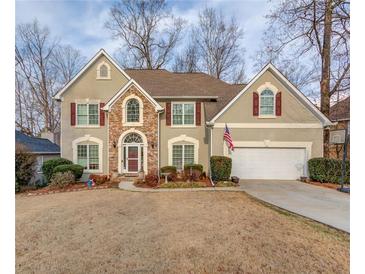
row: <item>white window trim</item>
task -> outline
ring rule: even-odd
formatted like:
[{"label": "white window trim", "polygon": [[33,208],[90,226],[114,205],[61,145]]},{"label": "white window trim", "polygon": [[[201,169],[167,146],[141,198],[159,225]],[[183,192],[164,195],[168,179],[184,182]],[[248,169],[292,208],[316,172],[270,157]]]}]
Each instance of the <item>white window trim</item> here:
[{"label": "white window trim", "polygon": [[[277,89],[271,82],[265,82],[265,84],[261,85],[257,90],[259,97],[259,114],[258,118],[265,119],[272,119],[277,117],[276,114],[276,95],[278,91],[278,87]],[[273,92],[273,100],[274,98],[273,107],[273,115],[261,114],[261,93],[267,89],[268,89]]]},{"label": "white window trim", "polygon": [[[305,163],[311,158],[312,146],[312,142],[291,142],[265,140],[263,141],[234,141],[235,148],[240,148],[238,147],[246,148],[244,147],[253,148],[304,148],[306,152],[306,158]],[[223,155],[227,157],[231,157],[232,156],[232,152],[228,150],[228,148],[225,141],[224,143],[223,141]],[[304,176],[308,176],[308,169],[307,164],[305,164],[304,171]]]},{"label": "white window trim", "polygon": [[[88,98],[84,99],[76,99],[75,102],[76,107],[75,112],[76,119],[75,124],[75,128],[100,128],[100,115],[101,111],[100,106],[100,100],[91,100]],[[89,114],[88,112],[89,104],[98,104],[98,124],[96,125],[88,125],[90,124],[80,125],[78,124],[77,113],[77,108],[79,104],[86,104],[88,105],[87,110],[88,116]],[[89,123],[89,119],[88,118],[87,123]]]},{"label": "white window trim", "polygon": [[[143,102],[140,97],[136,96],[135,94],[131,94],[124,99],[122,103],[122,125],[125,126],[143,126]],[[127,122],[126,119],[127,114],[126,112],[127,110],[126,106],[127,102],[131,99],[136,99],[139,103],[139,122]]]},{"label": "white window trim", "polygon": [[80,137],[72,141],[73,157],[73,162],[76,163],[77,163],[77,145],[81,143],[82,142],[88,142],[88,144],[90,144],[94,143],[98,144],[99,162],[99,169],[97,170],[84,169],[84,172],[91,173],[102,173],[103,171],[103,142],[102,140],[95,137],[91,137],[90,135],[86,135],[82,137]]},{"label": "white window trim", "polygon": [[[172,102],[171,105],[171,127],[180,128],[195,128],[196,126],[196,102],[194,101],[188,101],[186,102]],[[193,104],[194,116],[194,120],[193,124],[185,124],[177,125],[173,123],[173,105],[177,105],[179,104],[183,104],[181,105],[188,104]],[[184,106],[183,109],[183,120],[182,120],[184,123]]]},{"label": "white window trim", "polygon": [[[103,61],[99,63],[97,67],[97,75],[96,79],[99,80],[110,80],[111,78],[111,70],[110,66],[107,62]],[[108,68],[108,76],[106,77],[102,77],[100,74],[100,68],[103,64],[104,65]]]},{"label": "white window trim", "polygon": [[143,153],[144,157],[143,158],[143,164],[144,172],[147,173],[148,171],[148,145],[147,138],[144,133],[134,128],[132,128],[128,130],[123,132],[120,136],[118,140],[118,173],[122,174],[126,172],[123,167],[122,163],[123,153],[123,141],[126,136],[131,133],[135,133],[140,135],[142,139],[143,143],[142,142],[143,149]]},{"label": "white window trim", "polygon": [[195,139],[196,138],[189,137],[185,135],[180,135],[180,136],[172,138],[168,140],[168,165],[172,165],[173,153],[173,146],[174,144],[178,145],[179,142],[185,142],[188,144],[194,145],[194,163],[198,164],[199,156],[198,158],[199,146],[199,140]]},{"label": "white window trim", "polygon": [[[40,155],[36,157],[40,157],[41,161],[41,164],[39,172],[38,170],[36,171],[38,175],[39,174],[43,174],[42,168],[44,161],[44,156],[43,155]],[[38,158],[37,160],[37,165],[38,163]]]}]

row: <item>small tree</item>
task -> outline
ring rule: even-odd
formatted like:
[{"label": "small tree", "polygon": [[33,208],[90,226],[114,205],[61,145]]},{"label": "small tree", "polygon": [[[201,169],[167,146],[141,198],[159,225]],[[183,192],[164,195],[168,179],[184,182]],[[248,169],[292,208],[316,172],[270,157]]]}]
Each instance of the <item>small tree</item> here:
[{"label": "small tree", "polygon": [[16,144],[15,157],[15,172],[16,184],[20,185],[24,185],[28,184],[28,183],[34,174],[35,173],[36,161],[36,157],[35,155],[30,153],[28,149],[23,145],[19,144]]}]

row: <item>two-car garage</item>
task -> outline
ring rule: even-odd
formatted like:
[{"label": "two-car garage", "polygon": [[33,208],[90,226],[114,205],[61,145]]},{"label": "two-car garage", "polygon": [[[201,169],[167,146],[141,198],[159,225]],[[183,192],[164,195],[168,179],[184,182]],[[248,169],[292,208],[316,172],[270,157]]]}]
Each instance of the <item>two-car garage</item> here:
[{"label": "two-car garage", "polygon": [[237,176],[242,179],[271,179],[294,180],[299,178],[305,174],[306,164],[306,148],[278,148],[256,147],[236,147],[232,153],[231,151],[232,165],[232,176]]}]

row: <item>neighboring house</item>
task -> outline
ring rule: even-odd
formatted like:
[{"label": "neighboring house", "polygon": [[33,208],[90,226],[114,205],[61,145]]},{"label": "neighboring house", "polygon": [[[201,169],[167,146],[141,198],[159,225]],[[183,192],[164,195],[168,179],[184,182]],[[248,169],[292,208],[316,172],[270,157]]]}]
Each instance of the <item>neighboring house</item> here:
[{"label": "neighboring house", "polygon": [[[349,128],[347,129],[350,130],[350,96],[348,96],[348,97],[340,101],[334,105],[330,108],[330,117],[331,121],[336,123],[335,125],[331,127],[332,130]],[[342,159],[343,155],[343,146],[341,145],[330,145],[330,157],[332,157],[338,159]],[[350,143],[348,143],[347,150],[347,159],[350,159]]]},{"label": "neighboring house", "polygon": [[[95,173],[133,175],[142,170],[146,172],[155,172],[162,166],[173,165],[181,170],[186,163],[198,163],[203,165],[205,171],[209,172],[209,159],[211,155],[225,155],[231,157],[233,161],[232,174],[241,178],[274,179],[294,179],[307,174],[306,162],[309,158],[322,156],[323,140],[323,127],[333,124],[271,64],[266,65],[247,85],[232,85],[203,73],[173,73],[166,70],[122,69],[115,62],[104,50],[100,50],[70,82],[54,96],[61,102],[61,156],[85,166],[84,174]],[[229,153],[223,139],[224,127],[226,123],[230,129],[236,147],[234,152]]]},{"label": "neighboring house", "polygon": [[44,161],[59,157],[60,157],[60,147],[56,144],[54,142],[53,138],[53,134],[47,132],[41,134],[41,138],[29,136],[17,130],[15,131],[16,137],[16,144],[20,144],[25,146],[32,154],[36,155],[37,161],[36,173],[39,174],[32,179],[34,180],[40,177],[38,175],[42,173],[41,169]]}]

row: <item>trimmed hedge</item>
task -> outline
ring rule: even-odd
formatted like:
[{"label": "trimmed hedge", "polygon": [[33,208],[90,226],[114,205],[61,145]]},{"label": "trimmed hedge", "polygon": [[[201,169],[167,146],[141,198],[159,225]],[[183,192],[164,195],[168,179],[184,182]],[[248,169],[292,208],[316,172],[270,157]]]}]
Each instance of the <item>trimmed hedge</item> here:
[{"label": "trimmed hedge", "polygon": [[201,174],[203,171],[203,165],[199,164],[185,164],[184,166],[184,170],[185,172],[189,172],[190,171],[190,167],[194,172],[194,170],[199,171],[200,171]]},{"label": "trimmed hedge", "polygon": [[57,173],[59,172],[64,173],[68,171],[71,171],[74,175],[76,180],[80,179],[83,173],[84,169],[84,167],[80,165],[76,164],[64,164],[66,165],[61,165],[57,166],[53,169],[53,173]]},{"label": "trimmed hedge", "polygon": [[231,173],[232,166],[232,162],[231,158],[223,156],[211,156],[210,160],[211,172],[212,180],[215,181],[224,181],[229,180]]},{"label": "trimmed hedge", "polygon": [[[327,158],[313,158],[308,161],[308,167],[310,179],[321,182],[341,183],[342,160],[333,159]],[[346,170],[344,179],[344,183],[349,184],[350,182],[350,162],[346,159]]]},{"label": "trimmed hedge", "polygon": [[165,167],[161,167],[160,170],[161,173],[175,173],[176,175],[177,171],[177,170],[175,166],[163,166]]},{"label": "trimmed hedge", "polygon": [[56,166],[62,165],[66,165],[73,164],[73,162],[67,159],[61,158],[57,158],[49,160],[48,160],[44,162],[42,167],[42,171],[48,183],[51,179],[54,172],[53,171]]}]

